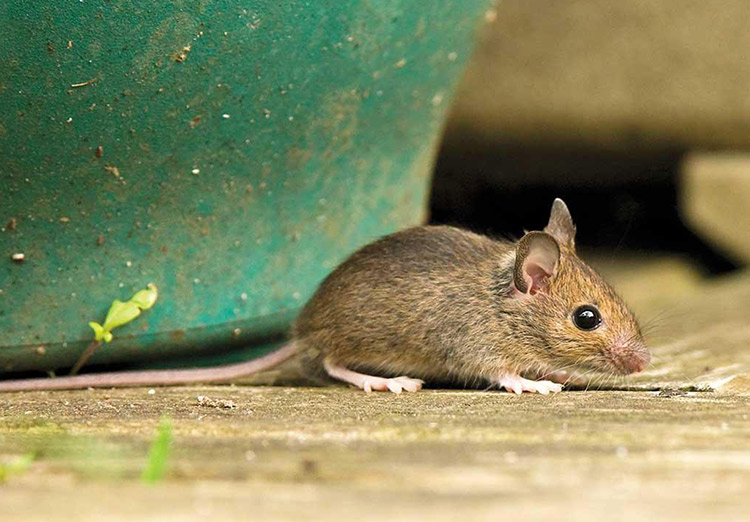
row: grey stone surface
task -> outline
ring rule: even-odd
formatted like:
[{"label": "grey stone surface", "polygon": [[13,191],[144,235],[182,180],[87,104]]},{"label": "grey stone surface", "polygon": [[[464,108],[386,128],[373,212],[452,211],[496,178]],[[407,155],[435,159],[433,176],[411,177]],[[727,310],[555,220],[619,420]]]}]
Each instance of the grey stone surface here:
[{"label": "grey stone surface", "polygon": [[[572,392],[549,396],[516,396],[502,392],[428,391],[417,394],[365,394],[349,388],[193,387],[161,390],[149,396],[146,389],[25,394],[0,404],[2,457],[34,451],[40,455],[29,471],[1,487],[0,517],[5,521],[65,520],[88,521],[153,520],[495,520],[508,518],[570,520],[743,520],[750,505],[750,450],[750,396],[707,393],[665,394],[642,392]],[[165,482],[149,488],[137,482],[159,417],[167,414],[174,424],[174,447]],[[211,409],[198,404],[197,395],[235,402],[235,409]]]}]

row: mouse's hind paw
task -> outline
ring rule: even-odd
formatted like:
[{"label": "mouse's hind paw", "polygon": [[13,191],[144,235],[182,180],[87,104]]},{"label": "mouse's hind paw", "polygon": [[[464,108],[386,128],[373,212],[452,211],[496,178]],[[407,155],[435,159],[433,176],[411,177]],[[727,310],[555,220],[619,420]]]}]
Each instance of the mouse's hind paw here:
[{"label": "mouse's hind paw", "polygon": [[401,376],[393,378],[386,378],[368,375],[356,372],[335,364],[325,361],[324,368],[331,377],[354,385],[368,393],[375,391],[390,391],[394,393],[400,393],[404,390],[408,392],[416,392],[422,389],[424,381],[405,376]]},{"label": "mouse's hind paw", "polygon": [[537,381],[526,379],[515,374],[503,374],[494,382],[501,388],[503,388],[509,392],[515,393],[519,395],[524,392],[539,393],[545,395],[559,392],[563,389],[560,384],[549,381]]},{"label": "mouse's hind paw", "polygon": [[361,388],[368,393],[374,391],[390,391],[396,393],[401,393],[402,391],[415,392],[420,391],[425,381],[404,376],[393,378],[385,378],[363,375],[362,380],[362,386],[357,382],[352,383]]}]

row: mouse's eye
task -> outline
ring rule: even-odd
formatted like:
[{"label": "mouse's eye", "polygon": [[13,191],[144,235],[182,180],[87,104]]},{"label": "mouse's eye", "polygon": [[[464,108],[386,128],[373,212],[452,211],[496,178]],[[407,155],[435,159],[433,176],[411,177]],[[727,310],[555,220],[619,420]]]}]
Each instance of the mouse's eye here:
[{"label": "mouse's eye", "polygon": [[601,323],[601,316],[599,311],[594,305],[582,305],[575,310],[572,317],[574,323],[579,329],[587,331],[596,329]]}]

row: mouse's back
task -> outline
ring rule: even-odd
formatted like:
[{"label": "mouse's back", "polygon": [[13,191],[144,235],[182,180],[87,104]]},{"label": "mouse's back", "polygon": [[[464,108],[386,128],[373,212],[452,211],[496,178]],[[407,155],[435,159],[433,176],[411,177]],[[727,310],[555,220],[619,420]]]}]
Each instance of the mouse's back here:
[{"label": "mouse's back", "polygon": [[492,303],[497,297],[492,291],[492,268],[501,266],[500,259],[512,254],[512,244],[501,242],[463,230],[445,226],[429,226],[409,229],[387,236],[364,247],[352,255],[326,278],[298,317],[295,326],[295,337],[307,339],[326,355],[334,355],[343,362],[361,367],[369,364],[390,367],[397,371],[401,364],[423,368],[425,377],[435,366],[435,357],[449,358],[452,348],[466,347],[474,329],[479,329],[491,319]]}]

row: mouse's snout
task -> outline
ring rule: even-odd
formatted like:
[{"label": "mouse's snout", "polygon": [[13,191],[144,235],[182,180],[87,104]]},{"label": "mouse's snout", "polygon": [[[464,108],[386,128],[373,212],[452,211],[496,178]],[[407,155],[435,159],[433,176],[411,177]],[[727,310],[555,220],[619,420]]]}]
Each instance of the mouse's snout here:
[{"label": "mouse's snout", "polygon": [[648,366],[651,357],[649,351],[641,341],[637,343],[624,343],[613,346],[610,350],[608,355],[612,363],[621,373],[626,374],[637,373],[642,371]]}]

